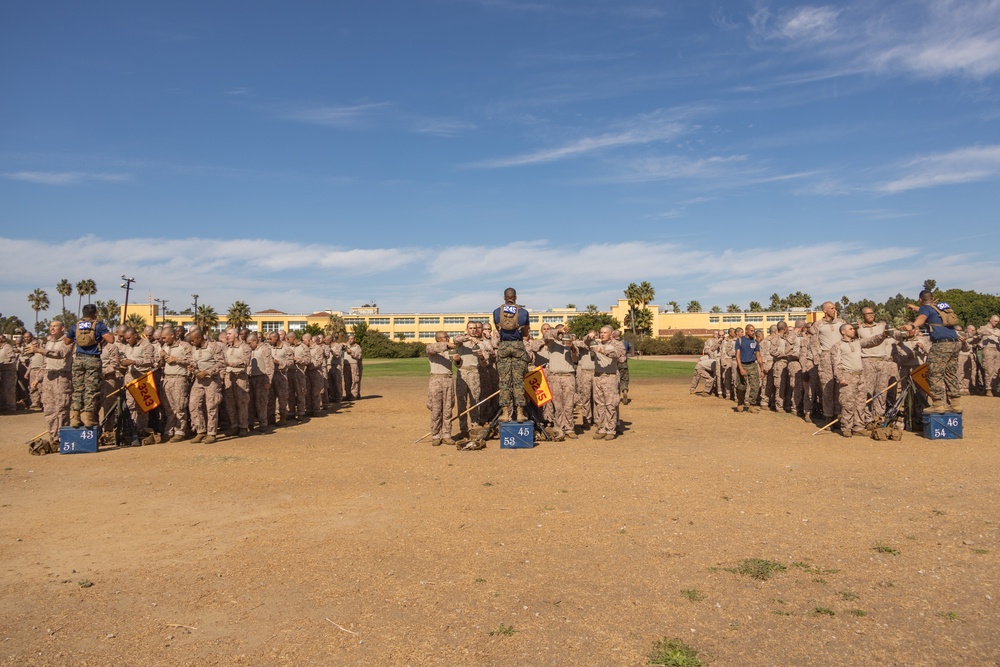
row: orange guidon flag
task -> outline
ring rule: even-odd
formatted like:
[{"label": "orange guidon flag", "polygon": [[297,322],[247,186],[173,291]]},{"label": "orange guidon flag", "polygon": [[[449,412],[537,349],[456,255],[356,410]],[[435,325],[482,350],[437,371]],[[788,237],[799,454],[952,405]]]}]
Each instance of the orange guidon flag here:
[{"label": "orange guidon flag", "polygon": [[928,395],[930,395],[930,389],[928,375],[928,367],[926,363],[913,369],[910,374],[913,381],[919,387]]},{"label": "orange guidon flag", "polygon": [[150,372],[128,383],[126,387],[138,406],[144,413],[156,408],[160,405],[160,400],[154,379],[152,373]]},{"label": "orange guidon flag", "polygon": [[543,369],[540,367],[525,376],[524,383],[525,392],[537,407],[541,407],[553,400],[553,397],[546,378]]}]

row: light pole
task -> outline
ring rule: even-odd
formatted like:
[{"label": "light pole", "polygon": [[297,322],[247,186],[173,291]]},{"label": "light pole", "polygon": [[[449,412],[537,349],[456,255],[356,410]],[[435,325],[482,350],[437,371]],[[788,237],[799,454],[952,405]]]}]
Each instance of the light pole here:
[{"label": "light pole", "polygon": [[[165,299],[155,299],[154,297],[153,301],[160,304],[163,309],[163,318],[165,324],[166,322],[166,305],[169,301]],[[156,327],[156,319],[154,315],[154,330]]]},{"label": "light pole", "polygon": [[133,277],[127,277],[123,274],[120,278],[124,281],[120,287],[126,290],[125,304],[124,305],[122,320],[121,324],[124,325],[127,318],[127,312],[131,285],[137,280]]},{"label": "light pole", "polygon": [[198,306],[198,302],[199,294],[192,294],[193,299],[192,324],[197,324]]}]

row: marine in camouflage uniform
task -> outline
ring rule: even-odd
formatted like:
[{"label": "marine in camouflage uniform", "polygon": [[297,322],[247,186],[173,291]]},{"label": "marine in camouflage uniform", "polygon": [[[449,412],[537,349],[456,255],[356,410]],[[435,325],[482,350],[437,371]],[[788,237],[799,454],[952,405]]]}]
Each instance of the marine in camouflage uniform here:
[{"label": "marine in camouflage uniform", "polygon": [[274,423],[286,424],[289,408],[289,380],[288,375],[290,368],[294,365],[294,361],[290,346],[282,340],[278,332],[270,332],[268,336],[268,343],[271,349],[271,353],[274,364],[274,373],[272,377],[269,410],[272,416],[280,419]]},{"label": "marine in camouflage uniform", "polygon": [[164,434],[171,436],[170,442],[181,442],[186,434],[190,388],[189,375],[189,367],[192,362],[192,350],[190,344],[177,338],[176,332],[172,326],[168,325],[161,330],[161,344],[157,361],[163,370],[163,392],[161,397],[165,415],[165,427]]},{"label": "marine in camouflage uniform", "polygon": [[546,375],[553,399],[549,404],[553,406],[553,417],[554,427],[560,432],[555,439],[559,441],[565,438],[576,439],[573,411],[575,403],[575,392],[576,367],[579,357],[579,352],[565,325],[561,324],[554,329],[545,334],[544,342],[548,351],[548,371]]},{"label": "marine in camouflage uniform", "polygon": [[595,423],[598,429],[593,438],[599,440],[614,440],[617,434],[620,398],[618,367],[626,355],[623,343],[613,338],[611,326],[601,327],[597,340],[588,337],[588,345],[595,362],[594,395]]},{"label": "marine in camouflage uniform", "polygon": [[630,378],[630,374],[628,362],[628,355],[631,350],[631,346],[628,341],[624,340],[618,330],[613,330],[613,338],[622,343],[625,351],[625,356],[623,361],[618,364],[619,388],[620,401],[624,404],[628,404],[632,401],[629,397]]},{"label": "marine in camouflage uniform", "polygon": [[250,332],[247,337],[247,343],[252,352],[249,370],[249,377],[251,400],[254,415],[249,422],[257,421],[257,430],[265,433],[269,430],[269,422],[273,420],[273,405],[270,401],[272,380],[275,373],[275,365],[270,346],[260,341],[258,334],[254,332]]},{"label": "marine in camouflage uniform", "polygon": [[960,401],[960,384],[958,378],[958,358],[961,348],[961,342],[954,327],[944,325],[941,310],[945,310],[946,304],[935,305],[933,293],[924,289],[920,294],[920,306],[909,305],[909,309],[919,312],[912,324],[907,325],[906,330],[910,336],[915,336],[918,328],[926,324],[930,330],[931,348],[927,355],[928,371],[928,381],[933,404],[924,410],[924,414],[940,414],[948,412],[961,413],[962,409]]},{"label": "marine in camouflage uniform", "polygon": [[43,346],[37,343],[33,349],[42,351],[45,361],[41,380],[43,408],[49,432],[49,442],[55,444],[59,443],[59,429],[69,425],[70,404],[72,399],[72,362],[75,345],[67,345],[63,324],[60,320],[50,323],[48,339]]},{"label": "marine in camouflage uniform", "polygon": [[527,371],[528,357],[523,340],[529,329],[528,312],[516,303],[517,296],[514,288],[507,288],[504,293],[504,303],[493,312],[493,320],[500,333],[500,341],[497,356],[497,362],[500,379],[500,393],[499,402],[502,413],[501,419],[507,421],[517,417],[517,411],[523,411],[526,402],[523,382]]},{"label": "marine in camouflage uniform", "polygon": [[222,344],[207,340],[199,327],[193,326],[189,333],[191,345],[191,360],[189,369],[194,375],[193,383],[190,392],[188,407],[192,428],[196,434],[192,442],[197,443],[202,442],[209,444],[215,442],[218,431],[219,408],[222,392],[222,375],[226,367]]},{"label": "marine in camouflage uniform", "polygon": [[446,331],[437,331],[435,338],[435,342],[426,346],[426,352],[430,366],[430,373],[428,389],[427,407],[430,413],[431,444],[435,446],[443,444],[451,445],[456,443],[451,436],[452,413],[455,399],[453,383],[453,363],[457,360],[460,364],[461,358],[456,354],[452,354],[449,350],[454,350],[455,344],[449,341]]},{"label": "marine in camouflage uniform", "polygon": [[1000,316],[993,315],[987,324],[979,328],[980,345],[982,352],[982,362],[986,395],[1000,396]]},{"label": "marine in camouflage uniform", "polygon": [[231,328],[226,331],[226,346],[223,352],[226,363],[223,390],[223,404],[227,413],[229,426],[228,436],[244,436],[249,434],[249,409],[250,397],[248,371],[252,352],[249,346],[240,338],[236,329]]}]

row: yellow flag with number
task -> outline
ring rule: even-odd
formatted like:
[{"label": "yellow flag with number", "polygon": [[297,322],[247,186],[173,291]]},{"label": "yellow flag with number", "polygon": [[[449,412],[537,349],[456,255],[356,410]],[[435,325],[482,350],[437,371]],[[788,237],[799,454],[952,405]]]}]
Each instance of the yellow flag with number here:
[{"label": "yellow flag with number", "polygon": [[928,395],[930,395],[930,388],[928,376],[928,366],[926,363],[913,369],[910,374],[913,381],[919,387]]},{"label": "yellow flag with number", "polygon": [[160,400],[155,382],[152,373],[150,372],[128,383],[126,387],[140,409],[145,413],[156,408],[160,405]]},{"label": "yellow flag with number", "polygon": [[536,406],[541,407],[553,400],[553,397],[546,378],[543,369],[540,367],[525,376],[524,383],[525,392]]}]

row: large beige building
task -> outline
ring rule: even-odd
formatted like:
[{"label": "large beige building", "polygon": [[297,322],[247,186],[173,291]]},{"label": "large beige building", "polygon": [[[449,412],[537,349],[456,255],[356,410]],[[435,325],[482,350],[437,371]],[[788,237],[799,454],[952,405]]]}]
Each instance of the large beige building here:
[{"label": "large beige building", "polygon": [[[352,307],[349,312],[326,310],[305,314],[292,314],[270,309],[253,313],[248,329],[265,333],[282,329],[289,331],[305,329],[310,324],[325,326],[333,314],[342,317],[349,330],[352,325],[362,322],[396,340],[411,340],[432,341],[437,331],[444,330],[451,336],[464,332],[468,321],[491,321],[491,312],[441,313],[381,313],[377,306]],[[798,309],[780,312],[710,313],[675,313],[652,304],[648,306],[653,316],[652,330],[658,337],[668,337],[680,332],[690,335],[707,336],[713,331],[752,324],[765,328],[780,321],[793,322],[797,319],[803,319],[808,323],[822,316],[821,311]],[[529,309],[531,329],[536,336],[542,323],[557,324],[567,323],[583,313],[574,308],[561,308],[538,312]],[[157,304],[130,304],[127,313],[140,315],[147,324],[162,323],[164,319]],[[623,324],[629,311],[627,300],[621,300],[608,311]],[[191,325],[192,315],[170,314],[165,318],[183,325]],[[220,313],[219,328],[225,328],[225,313]]]}]

